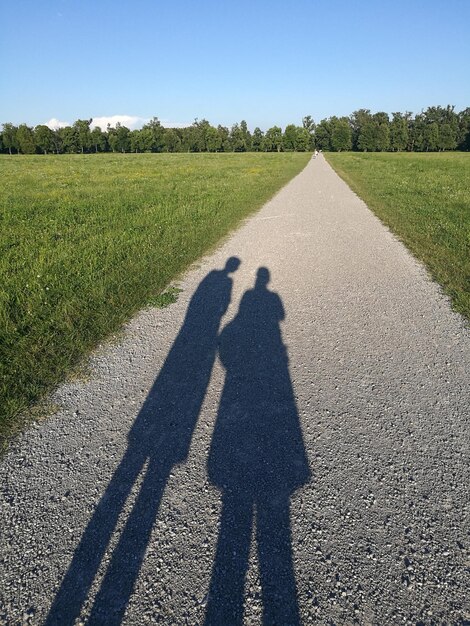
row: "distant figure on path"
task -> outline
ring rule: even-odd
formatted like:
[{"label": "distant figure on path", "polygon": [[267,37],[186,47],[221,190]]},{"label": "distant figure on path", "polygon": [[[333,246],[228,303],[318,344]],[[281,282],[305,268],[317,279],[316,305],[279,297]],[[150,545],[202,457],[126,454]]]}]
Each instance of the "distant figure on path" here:
[{"label": "distant figure on path", "polygon": [[266,288],[270,277],[268,269],[262,267],[258,270],[255,288],[244,293],[237,316],[221,332],[218,353],[227,372],[208,460],[209,479],[223,491],[220,531],[210,587],[206,615],[206,626],[237,625],[243,623],[243,600],[245,576],[247,570],[251,535],[256,519],[256,536],[262,586],[264,624],[300,625],[292,560],[289,501],[293,492],[308,481],[310,473],[288,368],[288,360],[279,325],[284,318],[284,310],[280,297]]},{"label": "distant figure on path", "polygon": [[142,563],[164,490],[172,468],[186,459],[203,400],[205,396],[215,357],[220,322],[231,300],[232,280],[229,275],[237,270],[240,260],[231,256],[223,269],[211,271],[200,284],[191,299],[183,325],[129,434],[128,447],[96,509],[84,533],[52,606],[46,622],[47,626],[67,626],[75,624],[114,532],[118,518],[135,482],[147,462],[148,464],[141,488],[115,549],[100,588],[95,598],[88,624],[117,626],[121,622]]}]

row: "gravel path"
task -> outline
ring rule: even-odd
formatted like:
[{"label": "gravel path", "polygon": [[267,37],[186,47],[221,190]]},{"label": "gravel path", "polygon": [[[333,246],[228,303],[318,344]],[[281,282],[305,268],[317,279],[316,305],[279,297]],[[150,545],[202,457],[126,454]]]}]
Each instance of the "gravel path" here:
[{"label": "gravel path", "polygon": [[126,326],[124,335],[92,356],[90,379],[65,385],[54,395],[60,411],[19,438],[0,464],[0,623],[11,624],[242,624],[470,624],[469,415],[470,332],[423,269],[319,156],[212,255],[182,278],[180,300],[165,310],[144,310]]}]

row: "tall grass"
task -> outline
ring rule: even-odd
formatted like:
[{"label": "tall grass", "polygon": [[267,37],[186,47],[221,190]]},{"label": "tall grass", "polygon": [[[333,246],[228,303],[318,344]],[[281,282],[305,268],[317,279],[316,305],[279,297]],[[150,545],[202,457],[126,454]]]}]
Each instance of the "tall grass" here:
[{"label": "tall grass", "polygon": [[470,153],[389,154],[385,153],[330,153],[324,156],[340,175],[377,215],[409,248],[427,267],[434,279],[439,282],[452,300],[454,308],[470,319]]},{"label": "tall grass", "polygon": [[0,156],[1,185],[0,206],[0,436],[5,438],[17,428],[19,414],[61,381],[70,369],[99,341],[114,331],[137,310],[153,299],[186,267],[211,247],[243,218],[261,205],[307,164],[309,154],[123,155]]}]

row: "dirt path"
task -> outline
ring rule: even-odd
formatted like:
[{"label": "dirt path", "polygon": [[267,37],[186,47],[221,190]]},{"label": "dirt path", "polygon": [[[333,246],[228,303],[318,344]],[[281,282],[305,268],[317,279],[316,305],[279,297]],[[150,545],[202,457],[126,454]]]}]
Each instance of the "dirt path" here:
[{"label": "dirt path", "polygon": [[167,309],[143,311],[128,325],[120,343],[106,346],[92,359],[90,380],[63,386],[55,396],[61,412],[20,438],[0,465],[0,620],[7,624],[214,624],[464,624],[470,620],[469,531],[469,477],[470,337],[462,321],[415,261],[319,156],[213,255],[184,277],[179,301]]}]

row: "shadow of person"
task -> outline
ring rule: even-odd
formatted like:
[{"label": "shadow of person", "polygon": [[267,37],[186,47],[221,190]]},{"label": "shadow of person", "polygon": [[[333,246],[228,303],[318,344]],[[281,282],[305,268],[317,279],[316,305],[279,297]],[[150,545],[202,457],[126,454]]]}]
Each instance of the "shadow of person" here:
[{"label": "shadow of person", "polygon": [[237,316],[223,329],[219,341],[219,355],[227,373],[208,459],[208,474],[211,482],[222,490],[222,509],[219,536],[206,610],[205,626],[242,624],[243,620],[243,600],[245,576],[247,570],[252,529],[256,521],[256,535],[262,590],[264,624],[293,625],[300,623],[292,558],[289,512],[289,500],[292,493],[309,479],[310,473],[288,368],[288,359],[278,323],[285,318],[281,297],[267,289],[270,276],[267,268],[259,268],[254,289],[246,291],[241,301]]},{"label": "shadow of person", "polygon": [[141,566],[165,487],[172,468],[186,459],[215,358],[220,321],[230,302],[232,285],[230,274],[236,271],[241,261],[235,257],[230,257],[224,269],[211,271],[202,281],[190,301],[183,325],[129,433],[127,449],[109,484],[85,530],[45,622],[48,626],[73,624],[78,617],[116,527],[117,520],[136,480],[147,464],[141,487],[112,556],[100,588],[95,598],[88,624],[120,625]]}]

